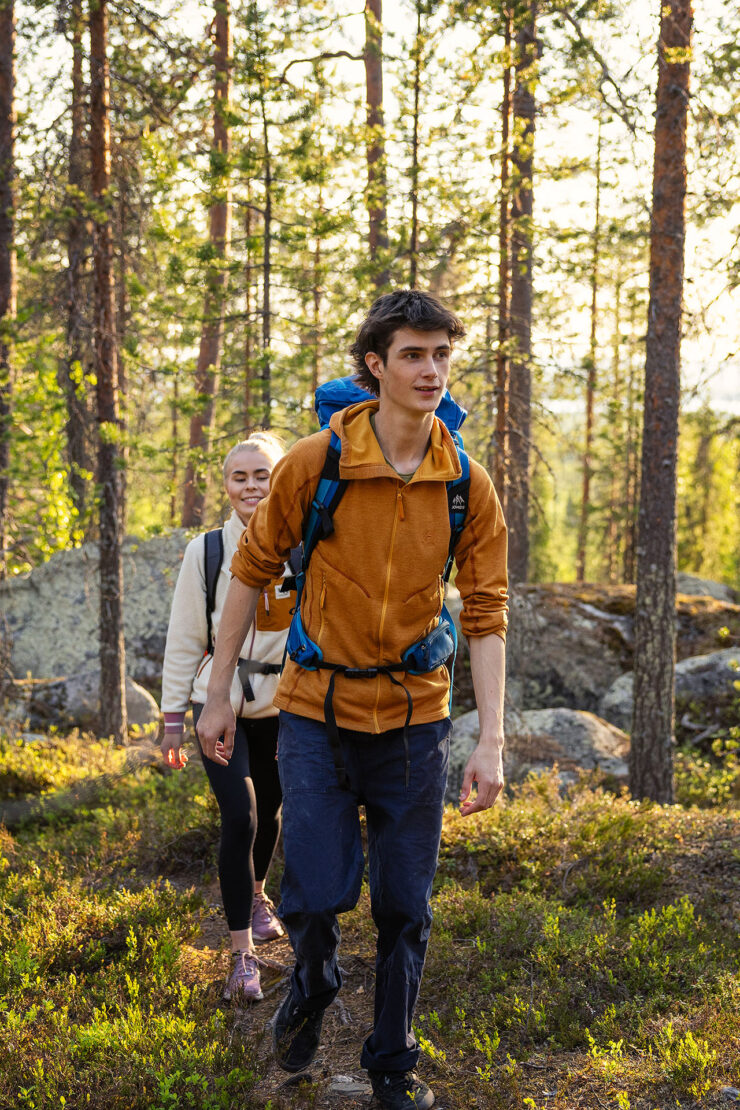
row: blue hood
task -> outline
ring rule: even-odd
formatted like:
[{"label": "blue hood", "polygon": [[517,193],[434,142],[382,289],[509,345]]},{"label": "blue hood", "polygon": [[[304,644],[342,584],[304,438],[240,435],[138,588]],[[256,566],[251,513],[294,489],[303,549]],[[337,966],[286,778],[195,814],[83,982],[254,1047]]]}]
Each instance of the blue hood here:
[{"label": "blue hood", "polygon": [[[362,388],[351,375],[329,381],[318,387],[315,396],[315,407],[321,428],[326,428],[333,413],[357,403],[373,399],[374,395]],[[450,432],[457,433],[467,416],[467,411],[455,402],[448,391],[445,391],[436,411],[437,417],[442,420]]]}]

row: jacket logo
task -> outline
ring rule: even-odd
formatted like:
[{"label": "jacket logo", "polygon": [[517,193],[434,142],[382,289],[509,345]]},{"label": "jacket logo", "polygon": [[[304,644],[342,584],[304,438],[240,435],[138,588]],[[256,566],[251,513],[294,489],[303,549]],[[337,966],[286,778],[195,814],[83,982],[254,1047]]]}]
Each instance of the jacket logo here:
[{"label": "jacket logo", "polygon": [[457,512],[462,511],[465,507],[465,501],[464,497],[460,494],[456,494],[453,498],[451,508],[453,512]]}]

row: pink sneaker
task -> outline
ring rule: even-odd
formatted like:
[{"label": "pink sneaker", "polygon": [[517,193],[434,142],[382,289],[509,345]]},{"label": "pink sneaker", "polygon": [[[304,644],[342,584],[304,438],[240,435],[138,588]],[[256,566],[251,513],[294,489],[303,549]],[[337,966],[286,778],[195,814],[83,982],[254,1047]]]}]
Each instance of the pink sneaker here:
[{"label": "pink sneaker", "polygon": [[264,943],[282,937],[285,931],[277,915],[274,904],[264,892],[255,893],[253,905],[252,930],[253,940],[258,943]]},{"label": "pink sneaker", "polygon": [[246,951],[239,951],[232,954],[233,962],[233,968],[224,990],[223,998],[227,1001],[232,1000],[236,1003],[258,1001],[264,997],[261,989],[258,962],[255,956]]}]

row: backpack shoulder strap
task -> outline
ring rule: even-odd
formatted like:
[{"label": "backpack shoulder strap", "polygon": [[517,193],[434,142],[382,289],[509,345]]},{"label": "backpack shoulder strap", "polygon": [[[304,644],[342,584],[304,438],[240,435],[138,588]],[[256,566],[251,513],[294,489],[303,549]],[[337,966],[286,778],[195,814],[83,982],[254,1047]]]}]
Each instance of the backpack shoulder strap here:
[{"label": "backpack shoulder strap", "polygon": [[332,518],[348,485],[348,480],[339,478],[339,465],[341,453],[341,439],[332,429],[330,441],[318,485],[308,514],[304,523],[303,538],[303,560],[302,567],[304,574],[307,567],[313,550],[317,542],[330,536],[334,530]]},{"label": "backpack shoulder strap", "polygon": [[223,532],[221,528],[205,533],[204,542],[206,602],[207,636],[207,653],[213,655],[212,615],[215,608],[216,590],[224,555]]},{"label": "backpack shoulder strap", "polygon": [[449,580],[454,560],[454,550],[464,527],[468,508],[470,485],[470,462],[467,454],[458,444],[457,451],[462,471],[460,477],[446,483],[450,529],[450,541],[447,559],[443,576],[445,581]]}]

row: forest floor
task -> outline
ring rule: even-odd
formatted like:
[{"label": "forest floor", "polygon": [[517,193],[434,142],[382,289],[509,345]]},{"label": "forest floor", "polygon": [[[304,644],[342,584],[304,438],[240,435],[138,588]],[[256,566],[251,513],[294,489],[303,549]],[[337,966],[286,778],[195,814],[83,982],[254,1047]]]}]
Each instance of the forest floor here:
[{"label": "forest floor", "polygon": [[[435,921],[416,1022],[423,1076],[435,1089],[439,1109],[485,1108],[658,1110],[730,1106],[740,1085],[740,809],[727,784],[727,762],[711,774],[699,763],[682,766],[682,791],[701,805],[658,807],[608,792],[587,777],[563,796],[554,775],[531,779],[491,812],[466,821],[448,809],[433,902]],[[215,874],[218,817],[201,768],[194,759],[184,773],[162,774],[148,753],[135,770],[131,754],[79,735],[26,742],[0,735],[0,879],[0,1108],[240,1108],[356,1110],[373,1106],[366,1074],[359,1066],[360,1047],[372,1023],[374,936],[366,887],[356,909],[342,918],[343,990],[326,1015],[319,1053],[308,1074],[294,1078],[274,1067],[268,1025],[282,997],[292,961],[287,940],[262,946],[264,1001],[238,1012],[220,1000],[229,960]],[[275,896],[281,864],[277,859],[268,886]]]}]

